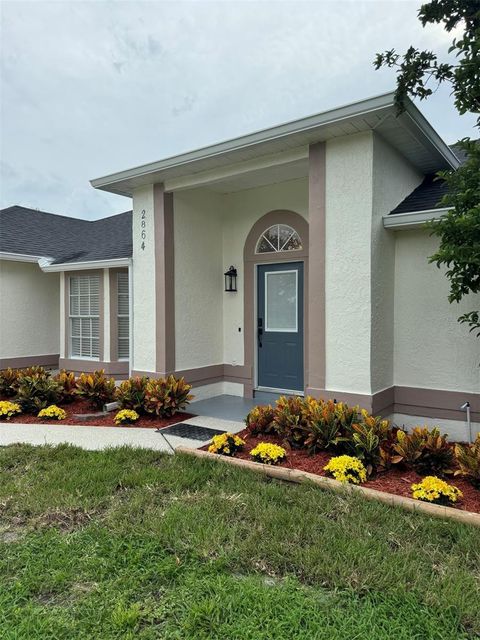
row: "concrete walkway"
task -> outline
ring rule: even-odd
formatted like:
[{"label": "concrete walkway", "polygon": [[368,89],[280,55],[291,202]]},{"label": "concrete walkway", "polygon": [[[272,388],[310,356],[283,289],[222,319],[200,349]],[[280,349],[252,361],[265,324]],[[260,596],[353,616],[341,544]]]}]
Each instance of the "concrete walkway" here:
[{"label": "concrete walkway", "polygon": [[[208,440],[202,441],[168,435],[164,437],[154,429],[148,428],[106,427],[34,424],[26,424],[2,422],[0,426],[0,447],[16,443],[25,443],[37,445],[68,443],[89,450],[97,450],[126,445],[136,447],[152,449],[170,453],[178,446],[198,448],[204,445]],[[244,428],[242,423],[204,416],[197,416],[184,422],[232,432],[237,432]]]}]

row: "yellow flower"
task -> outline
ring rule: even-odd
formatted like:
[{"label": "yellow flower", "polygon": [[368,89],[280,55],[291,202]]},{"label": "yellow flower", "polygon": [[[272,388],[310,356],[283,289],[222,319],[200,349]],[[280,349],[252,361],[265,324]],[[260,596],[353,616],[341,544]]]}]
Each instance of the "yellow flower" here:
[{"label": "yellow flower", "polygon": [[240,437],[228,432],[227,432],[217,435],[212,438],[212,443],[209,447],[208,452],[223,455],[234,455],[237,451],[242,449],[245,443]]},{"label": "yellow flower", "polygon": [[50,406],[41,410],[38,414],[38,418],[51,419],[64,420],[67,416],[66,412],[62,409],[56,405],[50,405]]},{"label": "yellow flower", "polygon": [[285,459],[286,455],[286,451],[283,447],[270,443],[262,442],[249,452],[255,461],[267,464],[271,464],[273,465]]},{"label": "yellow flower", "polygon": [[426,476],[420,483],[412,484],[411,486],[413,498],[419,500],[433,503],[446,505],[457,502],[457,500],[463,496],[462,492],[456,487],[446,482],[435,476]]},{"label": "yellow flower", "polygon": [[128,409],[124,409],[120,411],[115,415],[114,421],[116,425],[120,425],[131,424],[135,422],[139,419],[139,415],[136,411]]},{"label": "yellow flower", "polygon": [[8,401],[0,401],[0,419],[4,419],[9,420],[13,416],[17,414],[21,413],[21,408],[19,404],[14,402]]},{"label": "yellow flower", "polygon": [[356,457],[345,455],[334,457],[333,456],[324,468],[325,471],[335,479],[341,482],[359,484],[367,480],[366,470],[362,462]]}]

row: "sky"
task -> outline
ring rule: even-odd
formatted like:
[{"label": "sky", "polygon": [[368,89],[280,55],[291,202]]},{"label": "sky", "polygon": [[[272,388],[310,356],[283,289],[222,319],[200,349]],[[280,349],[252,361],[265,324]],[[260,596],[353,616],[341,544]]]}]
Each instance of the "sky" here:
[{"label": "sky", "polygon": [[[375,71],[372,62],[376,53],[393,47],[402,53],[410,44],[446,55],[451,38],[440,26],[422,27],[416,16],[420,1],[254,1],[192,2],[121,1],[38,2],[1,1],[0,141],[0,208],[16,204],[75,217],[95,219],[130,209],[131,199],[92,189],[88,180],[173,155],[395,89],[395,73],[390,70]],[[475,132],[473,115],[458,116],[446,87],[418,106],[448,144]]]}]

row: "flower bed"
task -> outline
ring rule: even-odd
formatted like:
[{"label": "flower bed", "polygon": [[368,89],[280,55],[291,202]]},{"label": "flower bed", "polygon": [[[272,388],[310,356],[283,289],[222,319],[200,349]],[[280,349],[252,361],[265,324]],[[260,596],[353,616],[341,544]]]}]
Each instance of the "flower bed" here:
[{"label": "flower bed", "polygon": [[137,422],[119,427],[114,421],[117,410],[106,413],[101,413],[97,416],[88,419],[74,418],[75,415],[89,414],[98,413],[84,400],[79,399],[67,405],[62,406],[68,416],[64,420],[52,419],[42,419],[33,414],[22,414],[14,416],[8,421],[4,421],[0,422],[0,429],[3,424],[12,424],[16,423],[31,424],[43,424],[85,426],[114,427],[125,429],[146,428],[159,429],[194,417],[194,414],[183,412],[178,412],[173,416],[165,418],[160,418],[155,415],[144,415],[140,416]]},{"label": "flower bed", "polygon": [[[411,485],[422,481],[423,476],[412,470],[394,468],[387,471],[365,481],[361,486],[411,498],[412,494]],[[323,469],[333,455],[323,451],[310,456],[307,450],[299,449],[289,449],[285,460],[279,463],[278,466],[312,473],[326,477],[327,473]],[[480,491],[476,489],[466,480],[460,477],[455,477],[450,480],[463,494],[463,499],[453,508],[480,513]],[[236,458],[251,460],[249,452],[261,442],[268,442],[276,444],[282,444],[282,439],[278,436],[266,435],[252,436],[246,429],[238,434],[246,443],[243,450],[235,455]],[[208,445],[202,448],[208,451]]]},{"label": "flower bed", "polygon": [[[480,513],[480,433],[475,444],[470,446],[449,442],[447,436],[437,428],[416,427],[410,434],[392,425],[388,421],[371,415],[358,407],[349,407],[345,404],[306,398],[281,398],[274,406],[256,407],[246,418],[247,428],[238,434],[245,444],[234,454],[235,458],[266,463],[254,454],[260,444],[286,447],[286,456],[274,461],[278,466],[321,476],[329,475],[340,481],[357,484],[367,488],[433,504],[446,504],[465,511]],[[421,482],[427,480],[430,490]]]},{"label": "flower bed", "polygon": [[[127,428],[161,428],[194,416],[183,411],[193,397],[189,394],[191,387],[184,379],[171,376],[159,379],[133,378],[124,381],[118,388],[113,378],[108,378],[102,370],[76,377],[72,372],[62,371],[55,375],[41,367],[31,367],[23,370],[0,370],[0,400],[4,400],[0,417],[0,423],[51,424],[61,424],[79,426],[105,426]],[[103,405],[117,401],[119,409],[108,412],[102,412]],[[116,422],[117,414],[124,417]]]}]

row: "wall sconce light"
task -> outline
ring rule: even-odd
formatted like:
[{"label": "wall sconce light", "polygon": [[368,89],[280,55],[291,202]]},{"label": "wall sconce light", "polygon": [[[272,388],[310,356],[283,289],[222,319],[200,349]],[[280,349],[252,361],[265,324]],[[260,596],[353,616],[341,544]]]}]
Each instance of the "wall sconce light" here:
[{"label": "wall sconce light", "polygon": [[224,273],[225,281],[225,292],[237,292],[237,271],[234,266],[230,266],[230,268]]}]

